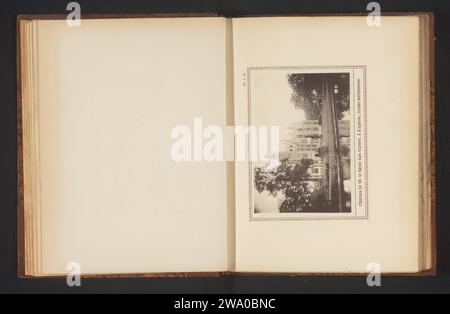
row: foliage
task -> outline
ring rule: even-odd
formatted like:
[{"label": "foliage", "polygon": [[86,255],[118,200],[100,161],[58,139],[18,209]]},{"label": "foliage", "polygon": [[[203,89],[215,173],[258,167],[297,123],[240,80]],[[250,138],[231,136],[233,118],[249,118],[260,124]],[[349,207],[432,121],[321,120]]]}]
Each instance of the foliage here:
[{"label": "foliage", "polygon": [[312,163],[312,160],[304,159],[296,163],[290,163],[287,159],[283,159],[278,167],[271,171],[267,171],[261,167],[255,169],[255,187],[260,194],[265,191],[275,197],[281,192],[283,195],[283,200],[280,206],[280,212],[299,212],[304,211],[304,209],[311,206],[311,196],[312,192],[310,188],[308,180],[310,179],[307,171]]},{"label": "foliage", "polygon": [[338,118],[342,118],[343,112],[348,111],[349,109],[349,73],[314,73],[302,74],[294,73],[288,75],[288,82],[292,90],[291,101],[297,109],[303,110],[307,119],[318,120],[320,119],[322,100],[325,96],[323,93],[325,84],[328,84],[330,93],[334,96],[334,100],[337,110]]}]

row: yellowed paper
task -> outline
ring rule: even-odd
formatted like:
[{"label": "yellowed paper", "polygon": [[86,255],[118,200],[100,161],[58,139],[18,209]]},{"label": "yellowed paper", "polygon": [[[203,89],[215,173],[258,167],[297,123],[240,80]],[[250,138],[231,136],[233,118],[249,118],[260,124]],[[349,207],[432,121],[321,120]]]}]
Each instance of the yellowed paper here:
[{"label": "yellowed paper", "polygon": [[[281,124],[297,113],[289,105],[289,87],[274,76],[268,77],[257,69],[272,69],[291,73],[326,72],[350,72],[350,68],[364,68],[366,72],[367,112],[367,128],[362,129],[367,139],[368,162],[367,177],[368,187],[367,202],[361,219],[349,219],[351,214],[317,214],[299,213],[281,214],[253,213],[255,202],[259,202],[259,206],[277,210],[278,202],[272,198],[271,204],[250,198],[254,187],[250,163],[236,162],[236,229],[237,245],[236,249],[237,271],[286,272],[366,272],[368,263],[379,263],[382,272],[418,272],[419,155],[419,19],[415,17],[382,17],[382,27],[368,27],[365,17],[288,17],[283,18],[246,18],[234,20],[235,112],[236,124],[247,125],[249,120],[253,125],[268,124],[271,116]],[[353,193],[352,202],[358,194]],[[254,217],[271,218],[259,220]],[[249,94],[249,85],[254,88]],[[263,196],[257,192],[255,198]],[[248,77],[250,70],[253,77]]]}]

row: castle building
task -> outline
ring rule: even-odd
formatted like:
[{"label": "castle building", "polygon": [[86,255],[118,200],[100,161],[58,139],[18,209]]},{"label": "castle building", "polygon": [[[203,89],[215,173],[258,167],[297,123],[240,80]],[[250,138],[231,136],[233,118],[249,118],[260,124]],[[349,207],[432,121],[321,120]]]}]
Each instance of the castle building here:
[{"label": "castle building", "polygon": [[322,135],[322,126],[320,125],[318,120],[305,120],[301,121],[298,121],[291,124],[288,128],[294,132],[297,138],[306,137],[321,137]]},{"label": "castle building", "polygon": [[284,147],[284,151],[280,155],[281,158],[287,158],[289,162],[294,164],[299,162],[303,159],[307,159],[312,160],[313,164],[309,167],[308,172],[312,180],[321,180],[324,176],[324,168],[323,161],[319,154],[319,150],[322,145],[322,126],[320,125],[318,120],[303,120],[291,124],[288,128],[291,132],[291,138],[287,140],[283,141]]},{"label": "castle building", "polygon": [[[311,179],[317,181],[324,178],[325,174],[325,168],[323,159],[320,153],[322,146],[322,127],[318,120],[304,120],[292,123],[288,128],[290,132],[290,138],[283,141],[283,150],[280,154],[280,158],[284,159],[287,158],[290,163],[295,164],[304,159],[312,160],[312,165],[309,167],[308,172]],[[343,154],[341,162],[346,176],[349,176],[349,161],[348,152],[350,148],[350,120],[338,120],[337,126],[338,126],[339,143],[342,150],[341,154]]]}]

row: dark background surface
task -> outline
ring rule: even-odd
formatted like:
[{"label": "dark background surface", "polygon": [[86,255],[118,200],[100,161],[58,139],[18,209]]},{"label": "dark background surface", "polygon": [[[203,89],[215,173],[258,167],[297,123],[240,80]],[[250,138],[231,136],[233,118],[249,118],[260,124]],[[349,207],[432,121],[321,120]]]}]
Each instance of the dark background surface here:
[{"label": "dark background surface", "polygon": [[[211,278],[96,279],[84,279],[81,288],[68,288],[64,279],[18,279],[16,264],[16,232],[16,183],[16,34],[15,23],[17,14],[46,14],[53,13],[66,14],[66,5],[71,1],[51,0],[22,0],[8,1],[0,0],[0,97],[0,292],[41,293],[45,292],[72,293],[86,292],[163,293],[269,293],[398,292],[450,292],[450,162],[450,122],[449,74],[450,38],[450,0],[420,1],[379,1],[382,12],[429,11],[435,13],[436,53],[436,80],[437,206],[437,237],[438,275],[434,277],[383,277],[381,288],[367,288],[365,277],[233,277]],[[249,14],[336,13],[366,13],[366,4],[371,1],[352,0],[291,1],[275,0],[245,0],[241,1],[225,0],[164,0],[159,1],[115,0],[80,1],[82,13],[162,13],[211,12],[230,17]]]}]

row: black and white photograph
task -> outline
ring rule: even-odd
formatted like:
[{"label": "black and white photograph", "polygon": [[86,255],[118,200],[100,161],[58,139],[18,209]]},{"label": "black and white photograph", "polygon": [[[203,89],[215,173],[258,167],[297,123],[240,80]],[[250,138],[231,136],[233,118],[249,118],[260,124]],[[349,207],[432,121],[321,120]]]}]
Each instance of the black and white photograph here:
[{"label": "black and white photograph", "polygon": [[253,163],[254,214],[278,213],[282,214],[309,213],[352,213],[352,144],[352,127],[350,72],[302,71],[274,70],[252,71],[251,108],[253,125],[269,124],[279,126],[280,141],[279,146],[279,161],[277,167],[269,167],[262,162]]}]

